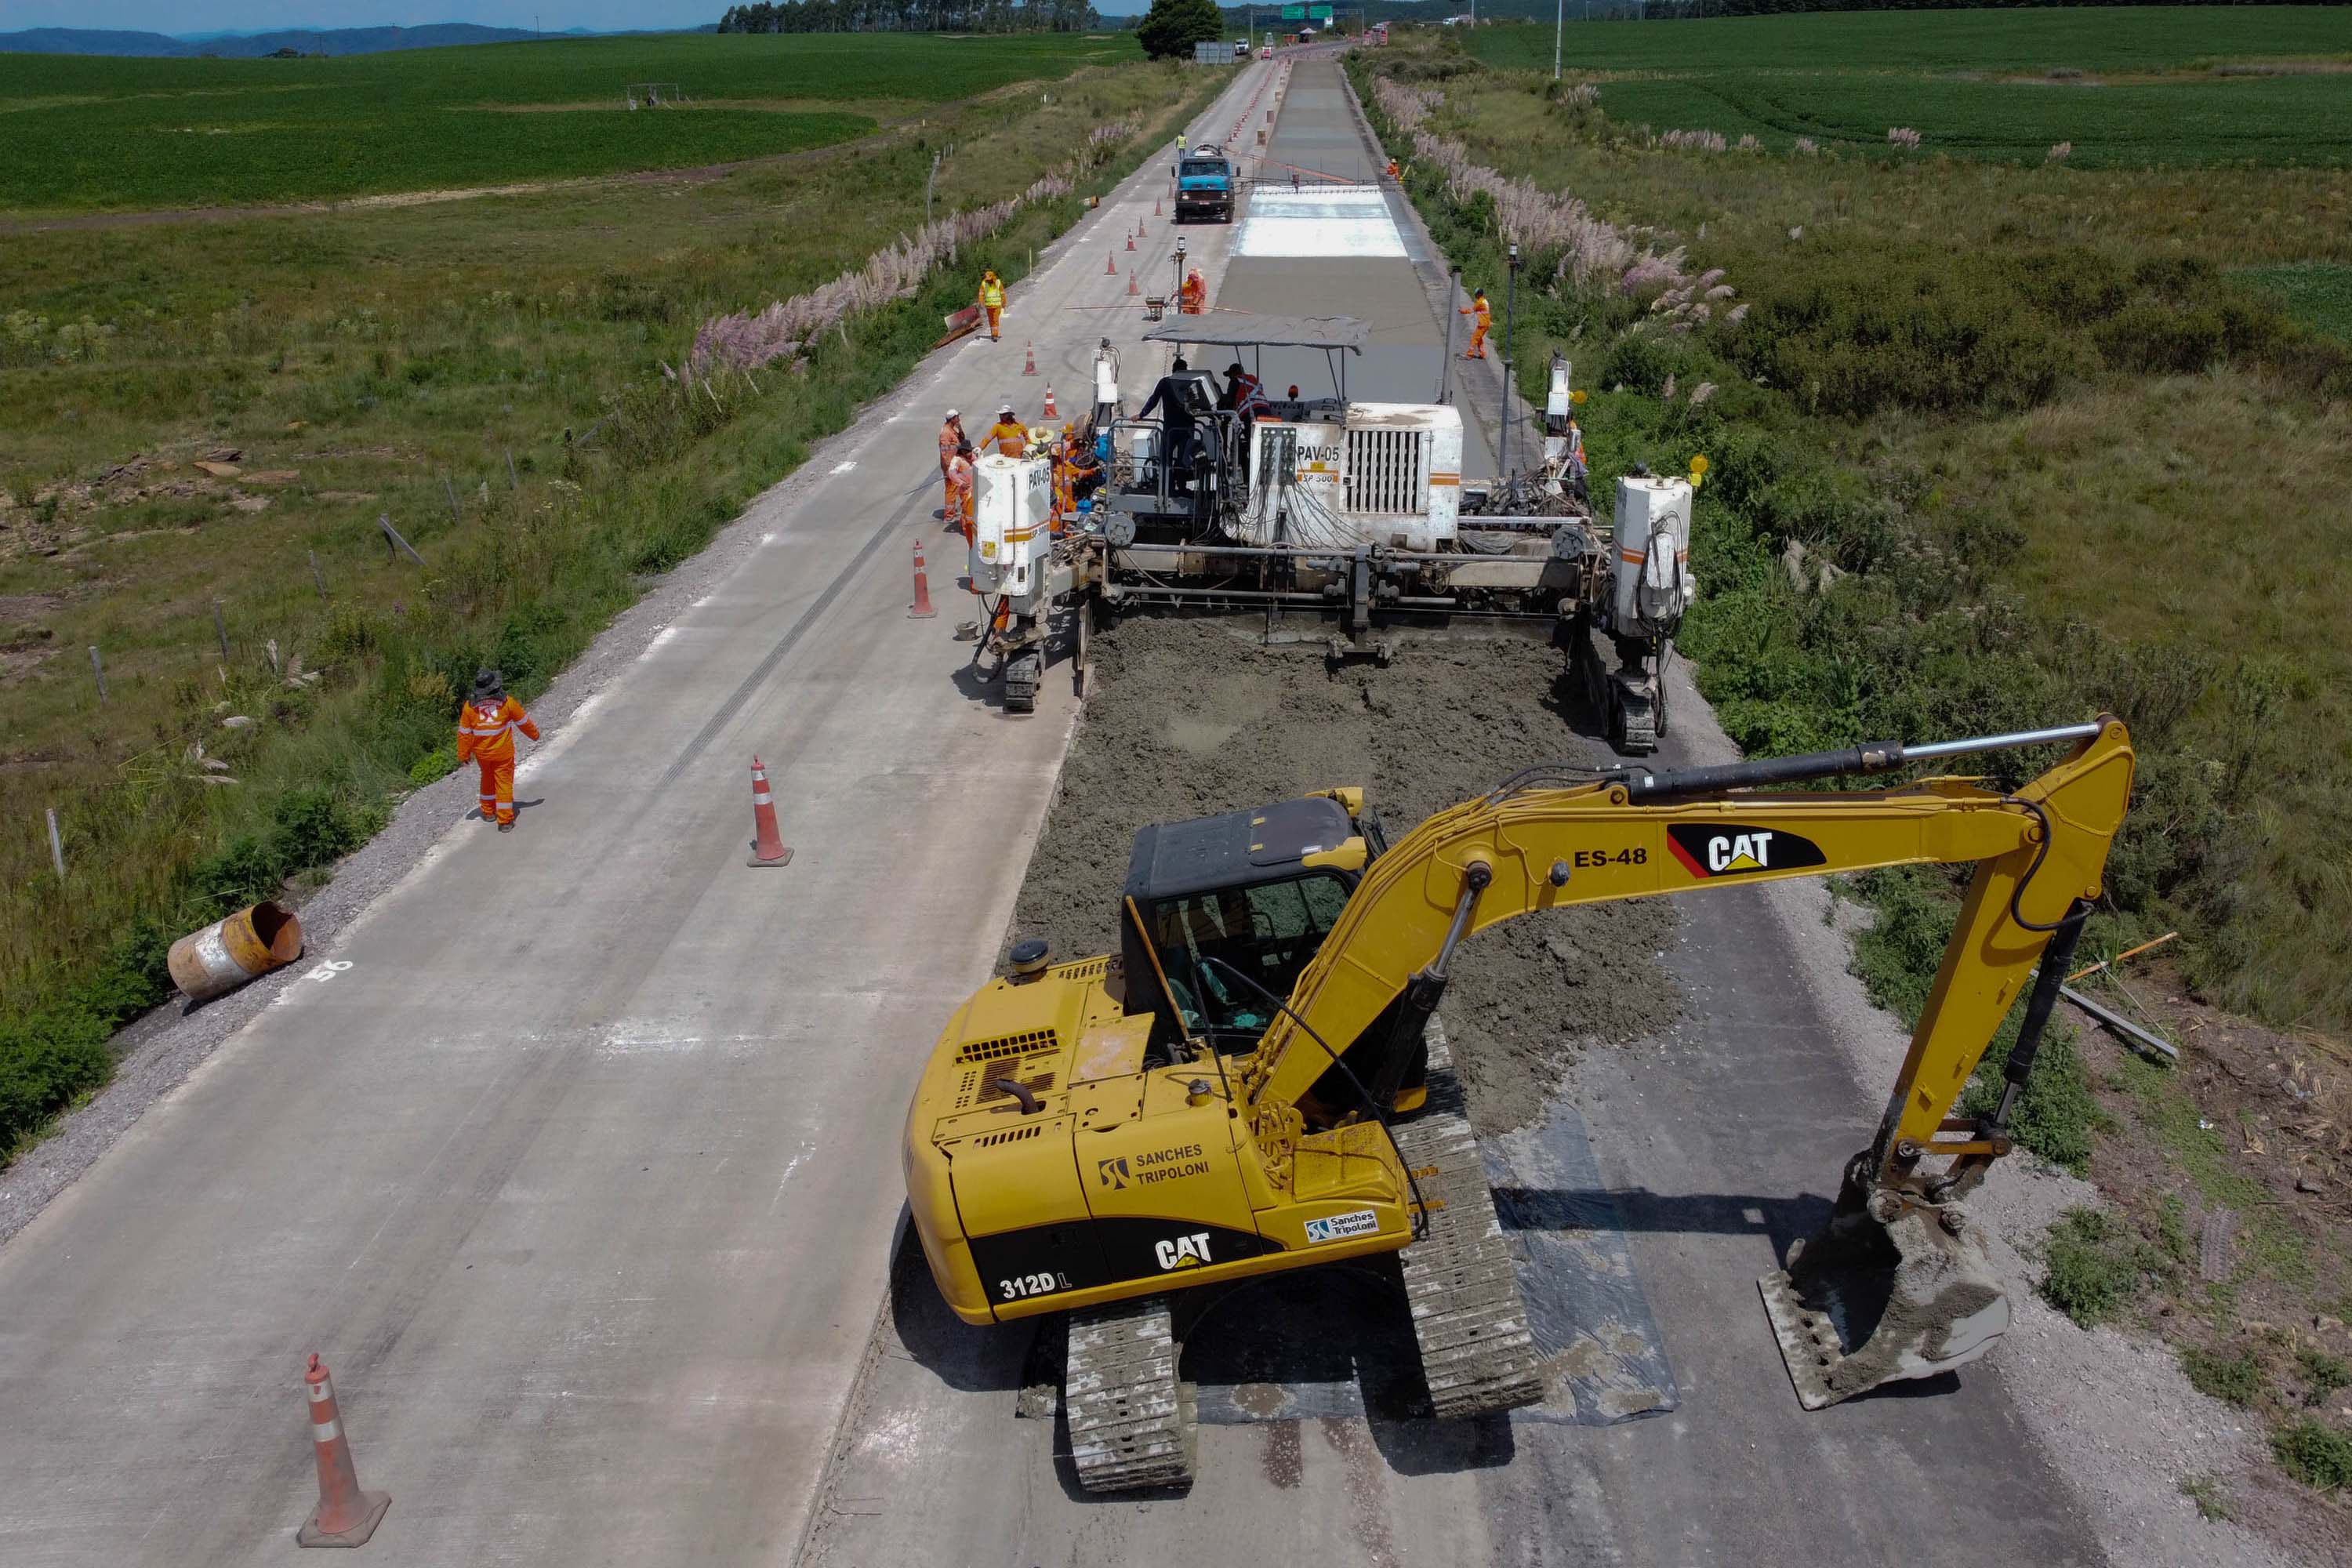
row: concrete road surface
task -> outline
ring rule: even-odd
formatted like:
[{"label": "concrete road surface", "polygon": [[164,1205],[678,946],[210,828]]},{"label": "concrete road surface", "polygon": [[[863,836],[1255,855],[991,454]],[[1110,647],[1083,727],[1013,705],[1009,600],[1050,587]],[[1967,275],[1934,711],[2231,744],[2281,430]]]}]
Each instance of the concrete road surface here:
[{"label": "concrete road surface", "polygon": [[[1884,1563],[2090,1564],[2103,1560],[2065,1488],[2013,1414],[1998,1361],[1811,1415],[1798,1405],[1762,1312],[1755,1280],[1823,1216],[1843,1161],[1868,1138],[1885,1089],[1852,1081],[1825,1011],[1760,889],[1681,899],[1683,940],[1664,960],[1686,990],[1690,1017],[1666,1038],[1594,1054],[1573,1092],[1624,1224],[1680,1394],[1677,1410],[1612,1426],[1412,1423],[1336,1417],[1201,1427],[1199,1478],[1185,1494],[1102,1500],[1078,1491],[1055,1422],[1013,1418],[1028,1342],[1026,1328],[965,1329],[942,1310],[917,1250],[905,1247],[803,1554],[808,1564],[991,1563],[1161,1564],[1171,1561],[1355,1564],[1760,1564],[1803,1568]],[[1330,65],[1299,67],[1269,160],[1283,159],[1292,115],[1309,126],[1301,156],[1332,157],[1339,140],[1328,117],[1339,75]],[[1730,750],[1679,674],[1674,731],[1658,762],[1724,761]],[[1438,328],[1424,310],[1423,354],[1434,356]]]},{"label": "concrete road surface", "polygon": [[[314,1498],[302,1359],[316,1349],[334,1370],[363,1483],[394,1498],[368,1561],[412,1564],[756,1563],[792,1553],[868,1337],[900,1198],[896,1143],[911,1080],[942,1016],[988,973],[1075,712],[1066,666],[1051,672],[1034,718],[1003,716],[968,670],[956,553],[939,546],[936,422],[950,403],[987,422],[1002,395],[1034,420],[1046,378],[1075,404],[1097,336],[1126,340],[1135,382],[1140,313],[1124,297],[1130,266],[1169,266],[1165,224],[1131,257],[1120,246],[1166,180],[1157,156],[1012,292],[1003,344],[971,340],[931,357],[903,392],[752,510],[759,547],[522,765],[519,832],[453,821],[428,858],[277,998],[0,1253],[0,1563],[214,1565],[285,1559]],[[786,869],[748,869],[749,760],[765,757],[794,858]],[[1281,68],[1253,64],[1192,134],[1223,136]],[[928,537],[939,620],[907,619],[911,544]],[[1194,252],[1221,269],[1224,230],[1195,230]],[[1028,339],[1045,376],[1019,375]]]}]

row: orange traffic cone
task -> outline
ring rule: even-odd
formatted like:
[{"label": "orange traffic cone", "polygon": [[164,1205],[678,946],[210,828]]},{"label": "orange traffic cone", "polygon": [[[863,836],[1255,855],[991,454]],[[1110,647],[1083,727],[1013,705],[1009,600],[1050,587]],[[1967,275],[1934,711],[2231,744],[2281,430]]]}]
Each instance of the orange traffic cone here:
[{"label": "orange traffic cone", "polygon": [[1127,293],[1130,297],[1138,296],[1140,292],[1136,279],[1131,273],[1129,279],[1129,286]]},{"label": "orange traffic cone", "polygon": [[1125,249],[1132,253],[1135,249],[1135,237],[1131,235],[1126,238]]},{"label": "orange traffic cone", "polygon": [[910,606],[908,618],[933,618],[937,613],[931,602],[928,586],[927,572],[922,542],[919,540],[914,544],[914,600]]},{"label": "orange traffic cone", "polygon": [[1059,418],[1054,392],[1050,383],[1045,391],[1042,418],[1050,421]]},{"label": "orange traffic cone", "polygon": [[755,753],[751,764],[755,838],[747,865],[752,867],[782,867],[790,861],[793,851],[782,842],[770,784],[760,758]]},{"label": "orange traffic cone", "polygon": [[1033,376],[1038,374],[1035,366],[1034,342],[1026,345],[1024,369],[1022,374],[1025,376]]},{"label": "orange traffic cone", "polygon": [[390,1506],[389,1493],[362,1491],[346,1436],[342,1431],[328,1371],[315,1352],[310,1356],[305,1377],[313,1436],[320,1499],[312,1515],[298,1532],[298,1544],[304,1547],[357,1547],[366,1542]]},{"label": "orange traffic cone", "polygon": [[1115,254],[1107,256],[1106,276],[1118,276]]},{"label": "orange traffic cone", "polygon": [[1139,219],[1136,231],[1137,237],[1144,237],[1147,231],[1142,221]]},{"label": "orange traffic cone", "polygon": [[1155,198],[1154,211],[1152,216],[1159,217],[1162,216],[1160,202],[1158,198]]}]

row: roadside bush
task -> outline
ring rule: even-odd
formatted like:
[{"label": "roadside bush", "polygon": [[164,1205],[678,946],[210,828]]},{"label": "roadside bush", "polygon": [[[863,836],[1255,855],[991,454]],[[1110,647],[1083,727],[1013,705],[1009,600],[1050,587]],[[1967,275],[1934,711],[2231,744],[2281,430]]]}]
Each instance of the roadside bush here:
[{"label": "roadside bush", "polygon": [[2273,1435],[2273,1451],[2282,1466],[2295,1479],[2322,1491],[2336,1492],[2352,1485],[2352,1436],[2317,1418],[2305,1417]]},{"label": "roadside bush", "polygon": [[235,910],[276,894],[282,880],[279,861],[258,834],[240,834],[193,868],[190,877],[192,896],[202,920],[216,919]]},{"label": "roadside bush", "polygon": [[110,1023],[77,1005],[66,1005],[23,1019],[0,1021],[0,1154],[80,1094],[100,1086],[110,1075],[111,1063],[106,1049]]},{"label": "roadside bush", "polygon": [[425,753],[410,765],[408,774],[411,784],[418,787],[427,785],[454,772],[457,765],[454,746],[445,746]]},{"label": "roadside bush", "polygon": [[351,851],[366,836],[363,826],[342,800],[326,789],[310,788],[290,791],[275,804],[268,852],[272,864],[285,874],[326,866]]},{"label": "roadside bush", "polygon": [[2251,1405],[2262,1393],[2263,1378],[2260,1360],[2249,1350],[2230,1356],[2193,1346],[2181,1353],[2181,1365],[2189,1382],[2200,1393],[2234,1405]]},{"label": "roadside bush", "polygon": [[2037,1289],[2044,1300],[2084,1329],[2117,1316],[2151,1278],[2162,1279],[2170,1272],[2168,1259],[2132,1232],[2127,1223],[2103,1210],[2078,1206],[2065,1212],[2051,1227],[2046,1240],[2046,1273]]}]

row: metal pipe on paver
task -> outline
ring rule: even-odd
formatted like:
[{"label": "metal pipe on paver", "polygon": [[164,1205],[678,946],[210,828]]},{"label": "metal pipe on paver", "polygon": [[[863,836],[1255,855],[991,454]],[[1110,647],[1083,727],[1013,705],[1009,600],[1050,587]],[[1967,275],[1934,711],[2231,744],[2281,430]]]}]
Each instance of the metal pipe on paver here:
[{"label": "metal pipe on paver", "polygon": [[174,984],[193,1001],[204,1003],[300,958],[304,944],[300,923],[293,911],[273,900],[263,900],[176,941],[168,952],[167,967]]},{"label": "metal pipe on paver", "polygon": [[1454,268],[1449,273],[1449,290],[1443,313],[1445,328],[1444,351],[1441,364],[1441,380],[1435,402],[1444,405],[1450,403],[1450,384],[1454,353],[1453,348],[1454,323],[1459,310],[1453,301],[1460,296],[1461,269]]},{"label": "metal pipe on paver", "polygon": [[1508,454],[1511,427],[1515,422],[1512,405],[1513,393],[1513,330],[1517,273],[1519,268],[1519,247],[1514,242],[1507,247],[1507,263],[1506,328],[1503,342],[1504,392],[1498,417],[1501,424],[1501,456],[1498,461],[1498,473],[1506,478],[1509,475]]}]

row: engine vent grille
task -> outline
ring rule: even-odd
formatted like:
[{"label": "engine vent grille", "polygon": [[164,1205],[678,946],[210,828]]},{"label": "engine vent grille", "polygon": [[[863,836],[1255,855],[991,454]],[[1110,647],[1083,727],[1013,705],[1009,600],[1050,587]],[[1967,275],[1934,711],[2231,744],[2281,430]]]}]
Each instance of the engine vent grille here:
[{"label": "engine vent grille", "polygon": [[974,1144],[981,1147],[992,1147],[1039,1136],[1045,1131],[1043,1125],[1033,1122],[1024,1127],[982,1135],[973,1140]]},{"label": "engine vent grille", "polygon": [[971,1042],[960,1049],[956,1059],[962,1063],[991,1061],[1038,1052],[1059,1049],[1058,1035],[1054,1029],[1046,1028]]},{"label": "engine vent grille", "polygon": [[1346,478],[1346,507],[1351,513],[1419,515],[1428,510],[1428,479],[1425,458],[1425,432],[1415,429],[1358,427],[1349,429],[1349,453]]},{"label": "engine vent grille", "polygon": [[1099,978],[1105,974],[1109,960],[1106,957],[1097,957],[1056,967],[1051,972],[1061,978],[1072,981],[1085,981]]}]

